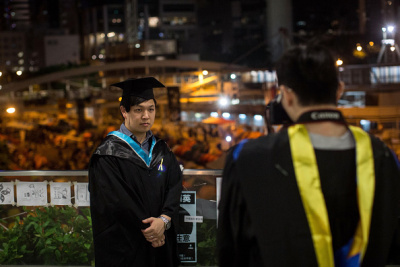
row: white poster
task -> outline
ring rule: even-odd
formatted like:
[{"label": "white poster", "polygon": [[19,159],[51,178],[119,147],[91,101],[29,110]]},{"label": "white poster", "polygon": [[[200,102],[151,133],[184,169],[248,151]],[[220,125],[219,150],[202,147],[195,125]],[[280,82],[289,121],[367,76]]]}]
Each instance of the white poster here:
[{"label": "white poster", "polygon": [[57,183],[50,182],[50,204],[53,205],[71,205],[71,183],[69,182],[55,182]]},{"label": "white poster", "polygon": [[13,205],[15,204],[14,199],[14,183],[12,182],[0,182],[0,205]]},{"label": "white poster", "polygon": [[196,223],[202,222],[202,217],[196,215],[196,191],[183,191],[181,194],[179,216],[179,225],[177,233],[177,238],[179,255],[181,262],[197,262],[197,246]]},{"label": "white poster", "polygon": [[17,205],[20,206],[46,206],[47,204],[47,181],[43,182],[21,182],[17,181],[16,183],[17,187]]},{"label": "white poster", "polygon": [[216,202],[217,212],[217,226],[218,228],[218,223],[219,211],[218,206],[219,208],[219,204],[221,197],[221,193],[222,181],[222,177],[217,177],[216,180],[216,200],[217,204]]},{"label": "white poster", "polygon": [[75,203],[75,206],[90,206],[90,196],[88,188],[88,183],[80,183],[74,182]]}]

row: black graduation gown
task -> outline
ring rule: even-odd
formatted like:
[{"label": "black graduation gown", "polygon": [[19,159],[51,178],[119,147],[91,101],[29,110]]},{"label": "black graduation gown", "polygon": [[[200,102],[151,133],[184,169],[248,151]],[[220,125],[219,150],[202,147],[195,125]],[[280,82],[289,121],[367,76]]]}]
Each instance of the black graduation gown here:
[{"label": "black graduation gown", "polygon": [[[295,177],[287,130],[250,141],[234,148],[228,155],[223,173],[223,177],[219,213],[217,241],[220,267],[249,266],[317,266],[317,262],[310,231]],[[374,159],[376,181],[375,192],[369,242],[362,266],[384,266],[387,260],[390,244],[395,232],[397,217],[399,213],[400,179],[399,171],[390,150],[378,139],[371,137]],[[321,163],[320,153],[316,152],[318,166],[321,171],[327,164]],[[344,166],[337,166],[336,171],[346,173]],[[333,218],[327,202],[328,213],[330,224]],[[321,176],[321,184],[325,199],[324,184]],[[332,231],[333,239],[336,232]],[[340,157],[330,160],[340,160]]]},{"label": "black graduation gown", "polygon": [[[152,153],[152,158],[149,166],[140,158],[126,142],[115,136],[108,135],[92,156],[89,166],[89,181],[90,199],[96,266],[133,266],[138,267],[142,266],[151,267],[160,266],[167,267],[180,265],[177,253],[176,229],[182,184],[182,172],[174,155],[165,142],[157,138]],[[142,224],[142,220],[151,217],[157,217],[162,214],[172,217],[172,227],[165,232],[165,245],[158,248],[153,248],[150,242],[146,241],[141,230],[150,226]]]}]

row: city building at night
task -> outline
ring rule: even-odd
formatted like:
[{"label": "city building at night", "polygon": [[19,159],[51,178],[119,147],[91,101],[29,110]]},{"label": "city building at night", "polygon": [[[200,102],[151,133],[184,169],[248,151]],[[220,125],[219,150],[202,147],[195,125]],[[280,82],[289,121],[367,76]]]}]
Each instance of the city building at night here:
[{"label": "city building at night", "polygon": [[[80,48],[79,35],[49,35],[44,38],[45,63],[46,66],[63,65],[74,64],[78,65],[80,62]],[[60,51],[64,51],[61,54]]]},{"label": "city building at night", "polygon": [[30,0],[4,0],[2,4],[0,4],[2,15],[0,19],[2,23],[1,30],[15,30],[20,31],[29,29],[32,25],[30,5]]},{"label": "city building at night", "polygon": [[[168,87],[179,87],[184,120],[199,122],[214,112],[241,123],[253,123],[255,120],[243,120],[245,113],[247,119],[262,116],[265,105],[276,93],[273,64],[290,45],[315,40],[324,42],[332,47],[338,57],[338,66],[341,79],[346,82],[346,92],[339,104],[348,107],[389,106],[398,104],[398,94],[395,88],[397,80],[390,75],[399,71],[396,66],[369,66],[365,63],[376,63],[381,46],[383,25],[396,20],[398,1],[374,1],[364,0],[356,2],[342,1],[317,6],[311,1],[295,1],[239,0],[203,1],[163,0],[141,1],[137,0],[99,1],[55,1],[31,0],[29,20],[36,26],[29,31],[1,31],[0,36],[0,45],[5,48],[0,52],[0,67],[3,71],[2,84],[3,92],[13,91],[14,97],[30,95],[44,91],[52,92],[54,104],[61,95],[74,108],[77,95],[88,106],[104,101],[113,101],[107,92],[108,85],[125,78],[152,75],[159,77]],[[391,45],[382,53],[382,63],[396,63],[396,53]],[[22,38],[17,50],[6,43],[13,38]],[[166,105],[168,101],[165,91],[161,95],[160,105]],[[389,40],[397,42],[396,25],[394,27]],[[218,105],[221,98],[227,98],[230,105],[222,107]],[[71,74],[63,74],[64,69],[78,67],[82,69],[71,70]],[[377,30],[381,37],[374,37],[373,25],[378,25]],[[39,71],[50,75],[41,81]],[[215,62],[219,67],[209,69]],[[49,73],[58,69],[58,75]],[[36,81],[32,74],[39,75]]]},{"label": "city building at night", "polygon": [[0,70],[6,75],[7,71],[9,73],[15,74],[19,71],[24,72],[26,69],[27,64],[26,60],[26,56],[28,52],[26,44],[26,35],[24,32],[12,31],[4,31],[0,33]]}]

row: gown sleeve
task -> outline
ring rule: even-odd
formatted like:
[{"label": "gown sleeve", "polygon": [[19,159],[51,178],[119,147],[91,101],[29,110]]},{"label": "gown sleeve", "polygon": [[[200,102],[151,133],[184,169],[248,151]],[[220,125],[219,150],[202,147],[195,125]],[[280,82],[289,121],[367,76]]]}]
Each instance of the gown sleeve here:
[{"label": "gown sleeve", "polygon": [[176,218],[177,217],[180,204],[180,197],[182,190],[182,172],[180,168],[179,164],[176,158],[172,152],[170,152],[170,163],[168,169],[168,176],[167,187],[164,204],[162,209],[162,213],[172,218]]},{"label": "gown sleeve", "polygon": [[127,184],[121,172],[121,166],[124,163],[118,162],[117,158],[109,156],[98,156],[91,159],[89,167],[89,183],[91,212],[93,220],[93,226],[94,234],[100,233],[114,223],[127,224],[122,226],[126,229],[133,227],[138,229],[142,229],[146,227],[141,221],[148,217],[140,196],[140,191],[133,190]]}]

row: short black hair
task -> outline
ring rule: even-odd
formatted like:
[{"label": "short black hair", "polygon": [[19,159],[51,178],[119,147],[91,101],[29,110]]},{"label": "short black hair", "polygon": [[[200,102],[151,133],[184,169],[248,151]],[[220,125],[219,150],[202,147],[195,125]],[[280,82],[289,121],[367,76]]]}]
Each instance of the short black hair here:
[{"label": "short black hair", "polygon": [[[147,99],[139,97],[134,96],[130,95],[132,96],[123,96],[120,103],[120,106],[122,106],[125,108],[126,112],[129,112],[131,106],[135,106],[140,104],[146,101],[150,100],[152,99]],[[155,104],[156,104],[156,100],[154,99],[153,99]]]},{"label": "short black hair", "polygon": [[330,50],[324,46],[308,44],[310,45],[297,46],[290,49],[286,52],[278,62],[276,66],[276,71],[279,85],[284,85],[290,88],[295,92],[299,99],[300,104],[304,106],[323,104],[337,104],[337,91],[339,84],[338,72],[335,60]]}]

